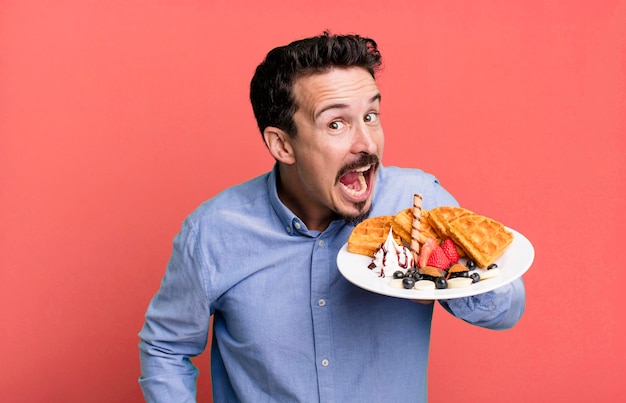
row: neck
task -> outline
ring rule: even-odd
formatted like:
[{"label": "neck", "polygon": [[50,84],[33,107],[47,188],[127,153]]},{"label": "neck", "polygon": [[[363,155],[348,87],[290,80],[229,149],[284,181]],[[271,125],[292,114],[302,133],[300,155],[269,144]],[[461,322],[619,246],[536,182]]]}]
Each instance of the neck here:
[{"label": "neck", "polygon": [[297,191],[301,187],[292,179],[295,175],[289,175],[288,171],[289,167],[279,164],[277,183],[278,196],[282,203],[288,208],[297,216],[299,217],[309,230],[324,231],[337,216],[337,214],[329,209],[316,206],[310,197]]}]

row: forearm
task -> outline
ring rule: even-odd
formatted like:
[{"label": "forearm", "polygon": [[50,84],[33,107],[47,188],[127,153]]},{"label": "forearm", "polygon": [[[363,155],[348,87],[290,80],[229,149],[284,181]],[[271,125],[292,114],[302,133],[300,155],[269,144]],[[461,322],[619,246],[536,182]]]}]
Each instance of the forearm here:
[{"label": "forearm", "polygon": [[502,330],[511,328],[518,322],[524,312],[525,304],[525,291],[523,280],[520,278],[511,283],[492,291],[479,295],[445,301],[440,301],[441,305],[449,312],[455,316],[471,324],[482,327],[497,330]]}]

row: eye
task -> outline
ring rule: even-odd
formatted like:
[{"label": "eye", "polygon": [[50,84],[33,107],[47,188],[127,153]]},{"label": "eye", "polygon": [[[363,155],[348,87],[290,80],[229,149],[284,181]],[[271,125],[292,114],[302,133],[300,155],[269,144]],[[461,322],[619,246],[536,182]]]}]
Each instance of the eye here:
[{"label": "eye", "polygon": [[329,129],[330,129],[334,131],[340,130],[344,128],[346,126],[345,123],[339,120],[334,120],[336,121],[331,121],[328,125]]},{"label": "eye", "polygon": [[372,112],[370,112],[364,116],[364,121],[368,123],[372,123],[378,121],[379,117],[378,113]]}]

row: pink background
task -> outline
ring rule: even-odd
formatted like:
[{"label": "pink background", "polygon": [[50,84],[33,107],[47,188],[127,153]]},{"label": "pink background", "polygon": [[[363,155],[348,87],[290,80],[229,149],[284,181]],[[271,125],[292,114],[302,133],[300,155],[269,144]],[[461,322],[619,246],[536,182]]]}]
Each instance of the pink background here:
[{"label": "pink background", "polygon": [[[269,48],[328,29],[338,33],[358,32],[378,40],[387,67],[379,77],[386,137],[385,165],[417,166],[436,174],[463,206],[493,217],[526,235],[536,247],[536,263],[525,276],[528,298],[526,314],[513,331],[495,332],[470,327],[436,307],[429,374],[430,401],[528,401],[609,402],[626,395],[624,266],[626,114],[626,1],[433,2],[429,1],[218,1],[182,0],[101,2],[78,0],[42,1],[4,1],[0,6],[0,401],[30,402],[85,402],[140,401],[137,337],[148,302],[157,289],[171,249],[171,242],[185,216],[198,204],[224,188],[271,169],[272,162],[255,127],[247,93],[252,72]],[[194,361],[200,366],[199,401],[210,401],[209,357],[207,353]]]}]

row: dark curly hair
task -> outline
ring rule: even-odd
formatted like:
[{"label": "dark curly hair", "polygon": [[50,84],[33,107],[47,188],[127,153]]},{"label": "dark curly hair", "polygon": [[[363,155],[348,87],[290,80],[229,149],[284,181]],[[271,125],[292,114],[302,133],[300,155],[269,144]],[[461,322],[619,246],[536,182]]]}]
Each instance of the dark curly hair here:
[{"label": "dark curly hair", "polygon": [[295,41],[285,46],[278,47],[270,51],[263,62],[257,67],[250,85],[250,99],[259,130],[263,133],[266,127],[273,126],[282,129],[291,136],[296,136],[297,132],[293,116],[298,107],[292,90],[295,82],[298,78],[328,71],[333,68],[363,67],[375,78],[375,74],[380,70],[382,64],[381,56],[376,43],[373,39],[362,37],[358,35],[332,35],[327,31],[322,35]]}]

